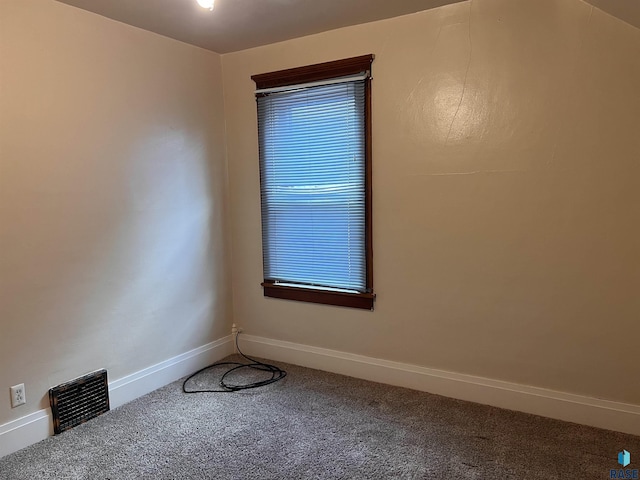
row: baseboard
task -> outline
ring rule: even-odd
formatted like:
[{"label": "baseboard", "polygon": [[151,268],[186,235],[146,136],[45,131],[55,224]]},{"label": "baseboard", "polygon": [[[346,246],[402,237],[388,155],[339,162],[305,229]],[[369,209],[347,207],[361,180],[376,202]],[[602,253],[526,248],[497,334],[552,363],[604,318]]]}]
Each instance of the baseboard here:
[{"label": "baseboard", "polygon": [[640,435],[640,406],[496,380],[373,358],[360,355],[243,334],[240,338],[240,347],[246,354],[341,374],[386,384],[394,385],[488,405],[636,435]]},{"label": "baseboard", "polygon": [[218,340],[167,360],[150,367],[109,383],[109,392],[111,408],[116,408],[122,405],[196,371],[233,353],[232,337],[228,336]]},{"label": "baseboard", "polygon": [[[428,392],[455,398],[636,435],[640,435],[640,406],[622,403],[468,375],[461,374],[326,349],[243,334],[240,338],[241,348],[247,354],[369,380]],[[115,408],[139,397],[233,353],[232,338],[228,336],[109,383],[111,407]],[[0,458],[46,438],[53,433],[50,410],[43,409],[16,420],[0,425]]]},{"label": "baseboard", "polygon": [[44,439],[53,434],[53,430],[50,410],[40,410],[16,420],[0,425],[0,458]]},{"label": "baseboard", "polygon": [[[231,335],[182,354],[109,383],[110,408],[116,408],[139,397],[170,383],[195,371],[219,360],[233,353],[233,345]],[[0,458],[44,439],[53,434],[51,414],[50,409],[43,409],[26,416],[0,426]]]}]

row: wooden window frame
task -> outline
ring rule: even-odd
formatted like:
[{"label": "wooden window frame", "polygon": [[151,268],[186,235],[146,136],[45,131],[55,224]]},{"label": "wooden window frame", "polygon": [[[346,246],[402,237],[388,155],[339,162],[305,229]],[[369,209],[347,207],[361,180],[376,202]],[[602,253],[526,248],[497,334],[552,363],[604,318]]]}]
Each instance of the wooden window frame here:
[{"label": "wooden window frame", "polygon": [[[262,284],[265,297],[275,298],[369,310],[373,310],[375,298],[373,287],[373,253],[372,230],[372,137],[371,106],[371,76],[365,80],[365,96],[364,117],[365,139],[365,234],[366,292],[351,293],[325,289],[284,285],[265,280]],[[257,90],[308,83],[352,75],[371,70],[371,65],[375,56],[371,54],[346,59],[255,75],[250,78],[255,82]]]}]

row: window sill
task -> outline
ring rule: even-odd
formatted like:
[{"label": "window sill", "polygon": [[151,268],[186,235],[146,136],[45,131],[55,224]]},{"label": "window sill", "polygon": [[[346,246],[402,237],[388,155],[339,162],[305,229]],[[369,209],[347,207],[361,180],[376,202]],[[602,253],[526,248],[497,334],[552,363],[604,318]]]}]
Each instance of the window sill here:
[{"label": "window sill", "polygon": [[299,287],[285,286],[267,282],[261,283],[264,288],[264,296],[267,297],[314,303],[362,309],[373,310],[375,294],[371,293],[348,293]]}]

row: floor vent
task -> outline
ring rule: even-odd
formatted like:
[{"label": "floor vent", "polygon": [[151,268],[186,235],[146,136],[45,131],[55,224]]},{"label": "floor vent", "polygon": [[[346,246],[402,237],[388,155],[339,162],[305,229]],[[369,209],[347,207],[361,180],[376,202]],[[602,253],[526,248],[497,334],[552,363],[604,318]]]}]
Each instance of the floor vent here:
[{"label": "floor vent", "polygon": [[59,434],[106,412],[110,410],[109,401],[107,375],[107,370],[100,370],[52,388],[49,392],[50,405],[52,410],[54,430],[55,434]]}]

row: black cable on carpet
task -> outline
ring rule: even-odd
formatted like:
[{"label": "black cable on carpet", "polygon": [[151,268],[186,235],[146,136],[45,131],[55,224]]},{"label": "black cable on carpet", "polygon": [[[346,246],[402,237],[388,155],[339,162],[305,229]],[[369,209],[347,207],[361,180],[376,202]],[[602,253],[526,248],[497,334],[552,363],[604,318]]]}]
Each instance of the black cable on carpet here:
[{"label": "black cable on carpet", "polygon": [[[187,378],[183,383],[182,389],[184,393],[229,393],[249,389],[256,388],[277,382],[287,375],[285,371],[273,365],[267,364],[251,358],[244,354],[240,349],[238,343],[238,339],[240,332],[235,335],[235,343],[237,351],[240,355],[251,363],[246,364],[237,362],[220,362],[212,364],[199,370]],[[186,386],[188,381],[203,372],[224,365],[233,366],[223,374],[219,382],[221,390],[204,389],[194,390],[188,390]],[[271,378],[256,382],[245,384],[233,385],[226,383],[225,379],[230,373],[246,368],[272,373]]]}]

